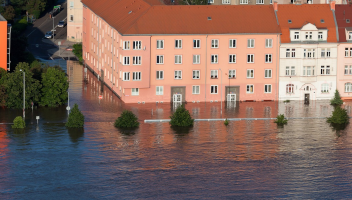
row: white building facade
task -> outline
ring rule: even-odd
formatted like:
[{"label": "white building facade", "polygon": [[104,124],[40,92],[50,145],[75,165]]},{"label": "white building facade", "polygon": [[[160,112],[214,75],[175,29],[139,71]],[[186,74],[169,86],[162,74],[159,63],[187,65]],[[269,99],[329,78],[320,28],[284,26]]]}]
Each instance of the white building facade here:
[{"label": "white building facade", "polygon": [[68,0],[67,3],[67,40],[73,42],[82,42],[83,19],[83,5],[80,0]]}]

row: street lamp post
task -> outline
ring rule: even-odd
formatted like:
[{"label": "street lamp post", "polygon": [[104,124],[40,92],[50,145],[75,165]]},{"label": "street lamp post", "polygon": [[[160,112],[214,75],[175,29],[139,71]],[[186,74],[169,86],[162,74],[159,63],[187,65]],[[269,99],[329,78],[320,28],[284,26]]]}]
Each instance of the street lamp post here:
[{"label": "street lamp post", "polygon": [[19,70],[23,72],[23,119],[25,119],[25,72],[21,69]]},{"label": "street lamp post", "polygon": [[54,34],[55,36],[54,31],[55,31],[54,20],[55,16],[54,18],[54,11],[52,15],[53,21],[53,31],[52,29],[53,37],[53,42],[54,40]]},{"label": "street lamp post", "polygon": [[221,71],[221,118],[222,116],[222,78],[223,76],[221,68],[218,69]]}]

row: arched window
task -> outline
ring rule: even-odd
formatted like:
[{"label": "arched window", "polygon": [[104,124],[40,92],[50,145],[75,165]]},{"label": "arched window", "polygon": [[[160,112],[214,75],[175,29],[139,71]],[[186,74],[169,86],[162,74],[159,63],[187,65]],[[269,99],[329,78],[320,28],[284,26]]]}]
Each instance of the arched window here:
[{"label": "arched window", "polygon": [[346,83],[345,86],[345,92],[352,92],[352,84],[350,83]]},{"label": "arched window", "polygon": [[329,91],[329,84],[327,83],[323,83],[325,84],[322,84],[321,88],[321,92],[324,93],[328,93]]},{"label": "arched window", "polygon": [[292,84],[287,84],[286,87],[286,93],[289,94],[293,94],[294,92],[294,85]]}]

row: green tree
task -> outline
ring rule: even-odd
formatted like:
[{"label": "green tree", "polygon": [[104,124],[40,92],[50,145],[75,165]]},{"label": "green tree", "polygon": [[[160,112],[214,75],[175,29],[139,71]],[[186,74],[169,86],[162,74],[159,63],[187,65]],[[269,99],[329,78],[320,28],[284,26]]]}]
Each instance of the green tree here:
[{"label": "green tree", "polygon": [[73,128],[82,128],[84,125],[84,116],[79,109],[77,104],[74,104],[74,107],[72,108],[70,113],[68,119],[67,123],[65,125],[66,127]]},{"label": "green tree", "polygon": [[7,97],[6,88],[4,83],[6,75],[6,70],[5,70],[2,68],[0,68],[0,106],[5,106],[6,101]]},{"label": "green tree", "polygon": [[79,44],[75,44],[73,45],[73,49],[72,51],[74,54],[78,59],[81,65],[83,63],[82,52],[83,51],[82,48],[82,43],[77,43]]},{"label": "green tree", "polygon": [[286,119],[285,118],[284,114],[280,114],[279,116],[278,114],[276,121],[275,119],[274,123],[278,123],[276,124],[281,126],[287,124],[288,120]]},{"label": "green tree", "polygon": [[171,121],[169,122],[171,126],[178,127],[182,127],[193,126],[194,120],[191,116],[188,110],[182,105],[177,108],[175,112],[171,117],[170,115]]},{"label": "green tree", "polygon": [[68,96],[67,92],[69,85],[67,79],[67,77],[64,72],[52,67],[51,67],[47,69],[45,73],[42,73],[42,82],[41,80],[42,86],[42,94],[40,104],[42,106],[56,107],[55,106],[66,104]]},{"label": "green tree", "polygon": [[118,119],[115,121],[114,126],[118,128],[134,128],[139,127],[139,124],[138,119],[131,111],[125,110],[124,110]]},{"label": "green tree", "polygon": [[343,104],[343,100],[342,102],[338,89],[337,91],[336,89],[334,98],[330,101],[331,103],[331,105],[342,105]]},{"label": "green tree", "polygon": [[333,111],[332,116],[331,116],[327,118],[327,122],[331,124],[337,124],[339,125],[344,124],[348,124],[349,122],[349,117],[347,113],[347,110],[340,107],[341,106],[336,106]]},{"label": "green tree", "polygon": [[15,71],[12,73],[8,73],[6,74],[4,83],[8,97],[6,101],[6,106],[9,108],[23,108],[23,75],[22,71],[26,72],[25,73],[25,104],[26,108],[30,108],[31,102],[38,103],[40,99],[40,93],[41,85],[39,81],[32,78],[32,73],[29,69],[29,65],[26,63],[19,63],[16,67]]},{"label": "green tree", "polygon": [[5,19],[9,21],[13,21],[13,20],[15,16],[15,12],[14,8],[10,5],[8,6],[7,6],[3,8],[3,12],[1,12],[1,14]]},{"label": "green tree", "polygon": [[208,0],[178,0],[177,3],[183,5],[208,5]]},{"label": "green tree", "polygon": [[14,120],[13,122],[15,124],[11,126],[13,127],[11,128],[18,128],[22,129],[25,128],[25,123],[22,117],[21,116],[17,116]]}]

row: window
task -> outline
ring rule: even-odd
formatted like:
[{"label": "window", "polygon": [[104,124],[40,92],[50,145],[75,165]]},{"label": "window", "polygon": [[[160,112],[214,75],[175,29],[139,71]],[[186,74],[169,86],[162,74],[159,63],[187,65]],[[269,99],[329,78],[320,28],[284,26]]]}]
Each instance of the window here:
[{"label": "window", "polygon": [[265,57],[265,62],[267,63],[271,63],[272,61],[272,54],[266,54]]},{"label": "window", "polygon": [[74,16],[72,15],[70,15],[70,20],[71,22],[74,21]]},{"label": "window", "polygon": [[219,41],[217,39],[213,39],[212,41],[211,39],[211,48],[218,48],[219,46]]},{"label": "window", "polygon": [[286,49],[286,58],[290,58],[290,57],[294,58],[295,56],[295,49]]},{"label": "window", "polygon": [[123,65],[129,65],[130,63],[130,57],[126,56],[128,57],[123,57]]},{"label": "window", "polygon": [[323,32],[318,32],[318,40],[323,40]]},{"label": "window", "polygon": [[352,32],[349,32],[349,40],[352,40]]},{"label": "window", "polygon": [[198,85],[193,85],[192,88],[192,94],[200,94],[200,86]]},{"label": "window", "polygon": [[240,4],[248,4],[248,0],[240,0]]},{"label": "window", "polygon": [[182,71],[180,70],[176,70],[175,73],[175,79],[182,79]]},{"label": "window", "polygon": [[218,86],[216,85],[212,85],[211,88],[211,94],[217,94],[218,92]]},{"label": "window", "polygon": [[254,70],[252,69],[247,69],[247,78],[254,78]]},{"label": "window", "polygon": [[345,65],[345,67],[344,74],[347,75],[352,75],[352,65],[348,66],[349,65]]},{"label": "window", "polygon": [[230,4],[230,0],[222,0],[222,4]]},{"label": "window", "polygon": [[271,93],[272,91],[272,86],[270,84],[266,84],[265,86],[264,84],[264,93]]},{"label": "window", "polygon": [[175,64],[182,64],[182,55],[175,55]]},{"label": "window", "polygon": [[315,49],[304,49],[304,53],[303,57],[306,58],[314,58],[315,56]]},{"label": "window", "polygon": [[247,42],[247,47],[250,48],[254,48],[254,39],[248,39]]},{"label": "window", "polygon": [[200,55],[193,55],[193,64],[200,64]]},{"label": "window", "polygon": [[200,77],[200,70],[193,70],[193,79],[199,79]]},{"label": "window", "polygon": [[321,66],[321,75],[329,75],[330,73],[330,66]]},{"label": "window", "polygon": [[157,80],[161,80],[164,79],[164,71],[156,71],[156,78]]},{"label": "window", "polygon": [[248,54],[247,57],[247,63],[254,63],[254,54]]},{"label": "window", "polygon": [[157,40],[157,49],[163,49],[164,47],[164,40]]},{"label": "window", "polygon": [[129,50],[130,48],[130,42],[128,41],[124,41],[123,44],[123,49],[125,50]]},{"label": "window", "polygon": [[270,69],[265,69],[265,78],[272,78],[272,70]]},{"label": "window", "polygon": [[229,42],[229,48],[236,48],[236,39],[230,39]]},{"label": "window", "polygon": [[292,84],[287,84],[286,87],[286,93],[289,94],[293,94],[294,92],[294,85]]},{"label": "window", "polygon": [[74,6],[74,2],[72,1],[70,1],[70,8],[73,8]]},{"label": "window", "polygon": [[345,92],[352,92],[352,84],[350,83],[346,83],[345,86]]},{"label": "window", "polygon": [[328,83],[324,83],[323,85],[322,83],[321,89],[321,93],[328,93],[329,91],[329,84]]},{"label": "window", "polygon": [[286,66],[286,71],[285,75],[288,76],[294,76],[295,74],[295,66],[290,66],[292,67]]},{"label": "window", "polygon": [[164,56],[162,55],[157,55],[156,62],[156,64],[164,64]]},{"label": "window", "polygon": [[200,40],[193,40],[193,48],[200,48]]},{"label": "window", "polygon": [[229,79],[235,79],[236,77],[236,70],[229,70]]},{"label": "window", "polygon": [[349,57],[349,48],[345,48],[345,57]]},{"label": "window", "polygon": [[268,48],[272,48],[272,39],[266,39],[265,47]]},{"label": "window", "polygon": [[156,86],[156,95],[163,95],[163,86]]},{"label": "window", "polygon": [[141,72],[133,72],[133,81],[140,81],[141,79]]},{"label": "window", "polygon": [[314,76],[315,67],[313,66],[303,66],[303,76]]},{"label": "window", "polygon": [[294,40],[299,40],[299,32],[294,32]]},{"label": "window", "polygon": [[137,88],[132,88],[132,91],[131,95],[135,96],[139,95],[139,89]]},{"label": "window", "polygon": [[211,70],[211,79],[217,79],[218,77],[218,70]]},{"label": "window", "polygon": [[211,55],[211,63],[215,64],[218,63],[218,55]]},{"label": "window", "polygon": [[231,54],[230,56],[229,54],[229,63],[236,63],[236,55],[235,54]]},{"label": "window", "polygon": [[133,65],[141,65],[141,56],[133,56]]},{"label": "window", "polygon": [[264,4],[264,0],[256,0],[256,4]]},{"label": "window", "polygon": [[133,50],[140,50],[141,48],[141,41],[133,41]]},{"label": "window", "polygon": [[308,40],[312,40],[312,32],[305,32],[305,39]]},{"label": "window", "polygon": [[254,85],[247,85],[246,90],[247,93],[254,93]]},{"label": "window", "polygon": [[322,48],[321,51],[321,56],[322,58],[326,57],[330,57],[331,54],[330,49],[331,48],[324,49],[326,48]]},{"label": "window", "polygon": [[182,48],[182,40],[177,39],[176,41],[175,39],[175,48]]},{"label": "window", "polygon": [[208,0],[208,3],[214,3],[214,0]]},{"label": "window", "polygon": [[123,81],[129,81],[130,79],[130,72],[123,72]]}]

